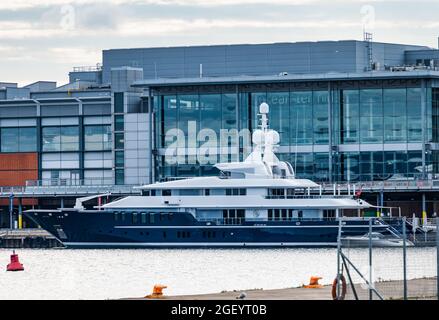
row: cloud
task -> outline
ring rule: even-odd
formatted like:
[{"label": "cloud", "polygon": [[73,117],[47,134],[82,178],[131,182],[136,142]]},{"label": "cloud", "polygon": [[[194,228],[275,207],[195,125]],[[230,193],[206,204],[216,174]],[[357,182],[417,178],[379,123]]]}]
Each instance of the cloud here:
[{"label": "cloud", "polygon": [[206,7],[229,5],[260,4],[265,4],[300,5],[314,3],[319,1],[324,2],[321,0],[243,0],[37,0],[39,1],[31,0],[16,0],[14,1],[5,1],[0,4],[0,9],[7,10],[16,10],[40,7],[71,5],[78,6],[99,4],[114,5],[164,5],[171,6],[169,5],[190,6],[208,6]]},{"label": "cloud", "polygon": [[[99,4],[110,5],[155,5],[178,6],[197,6],[210,7],[227,6],[250,5],[266,4],[271,5],[289,5],[294,6],[299,5],[328,4],[328,1],[322,0],[37,0],[17,0],[13,1],[3,1],[0,5],[0,10],[16,10],[41,7],[59,6],[68,5],[79,6]],[[392,2],[405,3],[414,2],[411,0],[332,0],[330,4],[339,3],[357,3],[361,4],[378,3],[385,3]],[[437,3],[437,0],[418,0],[418,3]]]}]

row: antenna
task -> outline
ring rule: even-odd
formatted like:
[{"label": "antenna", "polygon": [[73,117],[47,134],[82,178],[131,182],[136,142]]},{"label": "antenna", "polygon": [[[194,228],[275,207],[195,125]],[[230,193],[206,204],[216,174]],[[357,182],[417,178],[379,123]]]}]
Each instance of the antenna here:
[{"label": "antenna", "polygon": [[373,51],[372,46],[373,38],[373,34],[368,32],[364,31],[364,41],[366,44],[366,71],[370,71],[372,70],[373,60]]}]

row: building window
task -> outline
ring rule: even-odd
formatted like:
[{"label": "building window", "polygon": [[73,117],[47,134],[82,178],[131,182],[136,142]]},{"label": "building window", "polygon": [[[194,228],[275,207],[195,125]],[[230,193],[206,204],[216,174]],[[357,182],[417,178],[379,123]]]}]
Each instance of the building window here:
[{"label": "building window", "polygon": [[35,152],[37,149],[37,141],[36,128],[1,128],[1,152]]},{"label": "building window", "polygon": [[115,131],[124,131],[124,116],[122,115],[116,115],[115,118]]},{"label": "building window", "polygon": [[114,93],[114,112],[117,113],[124,113],[124,93],[122,92],[118,92],[120,93]]},{"label": "building window", "polygon": [[65,126],[67,127],[44,127],[42,130],[42,147],[43,151],[79,151],[79,128],[75,126],[76,127]]},{"label": "building window", "polygon": [[115,154],[115,166],[119,168],[123,168],[124,166],[124,152],[122,151],[116,151]]},{"label": "building window", "polygon": [[115,133],[115,149],[124,149],[124,134],[122,133]]},{"label": "building window", "polygon": [[90,150],[96,151],[111,150],[112,137],[111,130],[111,126],[107,125],[98,125],[94,126],[84,126],[84,133],[85,151],[92,151]]},{"label": "building window", "polygon": [[123,185],[124,183],[124,170],[122,169],[116,169],[115,172],[115,181],[116,185]]}]

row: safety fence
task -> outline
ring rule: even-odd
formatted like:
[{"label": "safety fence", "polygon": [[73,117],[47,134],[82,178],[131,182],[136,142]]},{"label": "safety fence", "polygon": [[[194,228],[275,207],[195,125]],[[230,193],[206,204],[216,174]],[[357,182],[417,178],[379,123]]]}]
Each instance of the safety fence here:
[{"label": "safety fence", "polygon": [[374,226],[383,224],[382,220],[371,218],[369,232],[362,236],[347,236],[343,231],[346,227],[341,223],[339,229],[339,242],[337,259],[338,263],[338,274],[336,279],[340,279],[335,285],[337,299],[380,300],[426,299],[438,299],[438,272],[439,264],[437,255],[439,240],[437,231],[432,227],[425,231],[411,227],[405,218],[395,219],[391,221],[384,221],[389,225],[388,230],[377,232]]}]

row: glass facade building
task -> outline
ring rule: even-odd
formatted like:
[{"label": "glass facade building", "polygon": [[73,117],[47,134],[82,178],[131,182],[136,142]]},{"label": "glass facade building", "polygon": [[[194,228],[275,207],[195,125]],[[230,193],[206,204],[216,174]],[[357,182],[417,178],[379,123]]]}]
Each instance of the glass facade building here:
[{"label": "glass facade building", "polygon": [[[188,145],[176,145],[170,134],[175,127],[181,130],[186,139],[190,135],[188,123],[196,121],[196,130],[209,129],[221,137],[220,129],[253,130],[258,127],[257,111],[260,104],[266,102],[270,107],[270,127],[279,132],[281,140],[278,150],[280,158],[289,161],[295,169],[298,177],[323,182],[341,182],[382,181],[400,179],[430,179],[438,172],[437,151],[430,147],[437,142],[437,91],[428,80],[415,79],[381,80],[370,79],[360,81],[268,82],[257,84],[236,84],[208,85],[204,84],[185,86],[168,84],[152,88],[155,110],[156,142],[158,170],[157,175],[160,179],[216,173],[210,164],[204,165],[188,158],[197,156],[186,151],[185,158],[180,157],[180,163],[169,164],[165,155],[169,148],[182,149],[175,152],[183,155]],[[217,161],[223,161],[234,157],[242,160],[247,154],[249,140],[239,139],[224,141],[219,138]],[[196,147],[200,147],[205,141],[197,141]],[[223,146],[229,146],[225,155]]]},{"label": "glass facade building", "polygon": [[[350,182],[365,191],[365,199],[373,204],[404,206],[403,212],[408,215],[425,210],[431,213],[439,211],[439,51],[419,46],[373,43],[376,54],[372,57],[379,69],[367,73],[369,60],[362,58],[368,44],[362,41],[326,41],[274,44],[104,50],[102,68],[74,70],[70,75],[72,83],[59,87],[53,82],[38,82],[19,89],[16,84],[0,82],[0,162],[17,165],[14,174],[0,168],[0,183],[4,186],[24,186],[29,179],[41,184],[61,183],[79,186],[74,195],[65,195],[65,199],[92,193],[85,185],[105,185],[104,194],[108,189],[121,190],[119,194],[134,194],[132,186],[177,178],[219,174],[213,165],[218,162],[243,161],[251,150],[251,133],[258,128],[258,106],[265,101],[270,107],[269,126],[280,133],[280,143],[275,154],[292,164],[298,178],[307,178],[326,185],[336,184],[345,189]],[[62,206],[59,200],[49,195],[39,205]],[[396,73],[392,66],[403,71]]]}]

